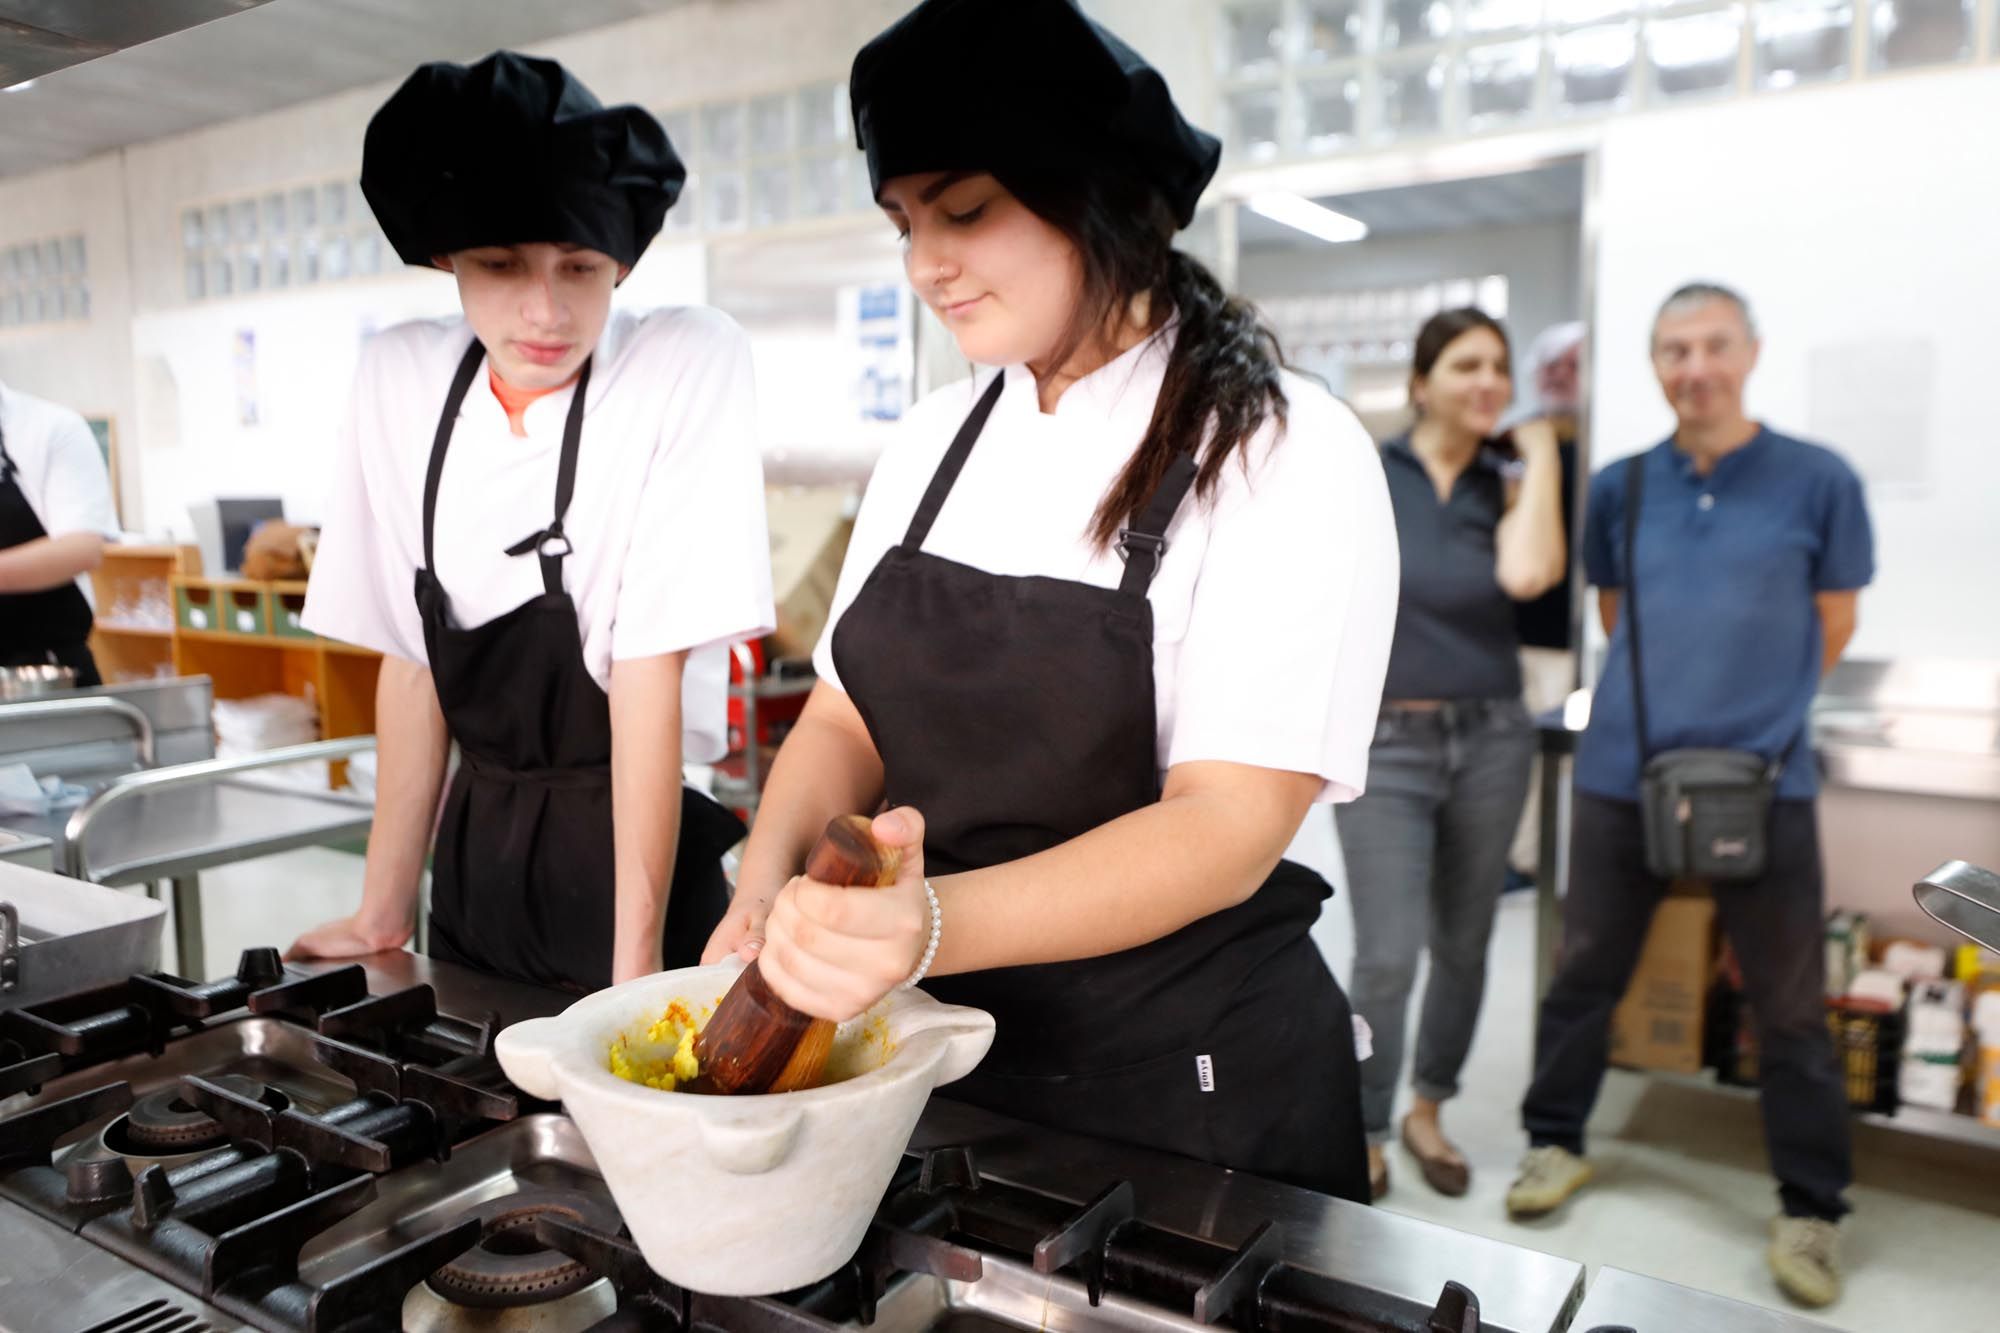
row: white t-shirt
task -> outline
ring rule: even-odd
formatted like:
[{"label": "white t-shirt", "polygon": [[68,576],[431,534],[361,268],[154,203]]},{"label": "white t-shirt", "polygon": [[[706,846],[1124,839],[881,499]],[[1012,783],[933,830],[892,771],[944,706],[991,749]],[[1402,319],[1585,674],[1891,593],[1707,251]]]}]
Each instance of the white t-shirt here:
[{"label": "white t-shirt", "polygon": [[[1393,629],[1400,571],[1394,521],[1376,448],[1352,413],[1322,388],[1287,373],[1288,429],[1270,422],[1224,470],[1211,503],[1189,495],[1168,531],[1169,548],[1148,594],[1153,607],[1158,761],[1162,771],[1190,761],[1224,761],[1320,775],[1322,802],[1351,801],[1363,789]],[[1172,327],[1068,388],[1052,414],[1041,413],[1032,374],[1021,365],[1004,369],[1005,388],[922,549],[1001,576],[1044,576],[1116,588],[1124,567],[1117,551],[1097,551],[1088,534],[1096,507],[1144,436],[1163,380]],[[960,424],[990,377],[932,392],[910,411],[876,467],[857,519],[828,626],[814,653],[819,676],[839,685],[831,647],[834,627],[884,553],[897,544]]]},{"label": "white t-shirt", "polygon": [[[0,385],[0,439],[14,465],[16,480],[28,504],[50,537],[83,532],[94,533],[115,541],[120,535],[107,469],[94,436],[82,416],[73,410]],[[88,599],[92,594],[87,574],[76,581]]]},{"label": "white t-shirt", "polygon": [[[612,661],[690,650],[683,695],[684,759],[710,763],[726,753],[727,644],[769,633],[774,621],[760,456],[754,430],[754,389],[747,337],[729,318],[708,308],[612,313],[593,358],[573,497],[563,525],[575,549],[563,563],[563,581],[577,608],[584,658],[591,675],[608,690]],[[452,376],[473,335],[463,319],[410,322],[379,333],[364,349],[303,619],[314,632],[424,664],[428,662],[413,580],[423,561],[423,493],[432,441]],[[440,484],[435,526],[436,569],[458,627],[483,625],[543,592],[538,558],[504,552],[553,518],[560,446],[573,388],[536,399],[523,414],[527,437],[516,437],[482,367],[472,382],[455,427]]]}]

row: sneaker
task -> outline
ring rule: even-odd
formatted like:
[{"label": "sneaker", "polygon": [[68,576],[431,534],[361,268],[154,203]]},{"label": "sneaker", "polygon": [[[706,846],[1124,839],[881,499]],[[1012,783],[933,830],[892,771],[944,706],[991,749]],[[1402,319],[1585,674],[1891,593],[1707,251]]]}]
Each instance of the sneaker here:
[{"label": "sneaker", "polygon": [[1532,1219],[1553,1211],[1592,1179],[1595,1170],[1586,1159],[1563,1148],[1551,1145],[1531,1149],[1523,1159],[1517,1178],[1506,1196],[1507,1211],[1514,1219]]},{"label": "sneaker", "polygon": [[1819,1218],[1779,1216],[1772,1222],[1772,1238],[1767,1257],[1773,1275],[1784,1294],[1802,1306],[1815,1309],[1829,1306],[1838,1299],[1842,1291],[1837,1224]]}]

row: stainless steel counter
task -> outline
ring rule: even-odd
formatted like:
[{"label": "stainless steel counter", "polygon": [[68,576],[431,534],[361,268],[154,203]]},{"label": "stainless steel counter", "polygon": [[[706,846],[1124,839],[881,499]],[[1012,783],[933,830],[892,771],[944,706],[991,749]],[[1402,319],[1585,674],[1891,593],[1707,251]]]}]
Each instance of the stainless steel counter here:
[{"label": "stainless steel counter", "polygon": [[116,1323],[122,1330],[197,1333],[200,1329],[231,1330],[242,1328],[239,1321],[91,1242],[51,1224],[23,1208],[0,1204],[0,1330],[47,1330],[79,1328],[78,1313],[110,1309],[127,1313]]},{"label": "stainless steel counter", "polygon": [[365,836],[372,822],[372,802],[348,794],[267,785],[241,779],[224,780],[149,792],[110,808],[90,829],[88,878],[100,884],[123,885],[182,877],[215,866],[299,848]]},{"label": "stainless steel counter", "polygon": [[[1241,1244],[1261,1221],[1274,1220],[1284,1228],[1288,1260],[1428,1307],[1437,1301],[1446,1281],[1458,1281],[1479,1295],[1484,1327],[1498,1333],[1562,1333],[1583,1294],[1584,1271],[1578,1263],[1185,1159],[1031,1127],[939,1096],[931,1100],[912,1139],[911,1147],[970,1146],[984,1175],[1084,1204],[1105,1185],[1122,1178],[1134,1181],[1140,1218],[1150,1224],[1231,1245]],[[362,960],[374,991],[426,982],[436,987],[441,1009],[467,1015],[493,1011],[509,1022],[562,1009],[572,997],[485,976],[400,951]]]},{"label": "stainless steel counter", "polygon": [[1830,1326],[1803,1316],[1739,1302],[1668,1282],[1609,1267],[1600,1269],[1572,1326],[1576,1333],[1587,1333],[1600,1328],[1630,1328],[1636,1333],[1829,1333]]}]

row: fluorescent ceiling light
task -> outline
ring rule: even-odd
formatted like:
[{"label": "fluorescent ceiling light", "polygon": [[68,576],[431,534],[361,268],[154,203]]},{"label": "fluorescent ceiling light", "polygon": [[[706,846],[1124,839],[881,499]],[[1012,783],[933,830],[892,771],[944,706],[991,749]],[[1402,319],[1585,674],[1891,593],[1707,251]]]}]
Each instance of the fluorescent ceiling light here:
[{"label": "fluorescent ceiling light", "polygon": [[28,91],[36,85],[36,79],[31,78],[0,89],[0,92],[18,93]]},{"label": "fluorescent ceiling light", "polygon": [[1329,243],[1359,242],[1368,235],[1368,226],[1359,220],[1332,210],[1294,193],[1273,191],[1254,194],[1248,200],[1249,209],[1261,216],[1292,227]]}]

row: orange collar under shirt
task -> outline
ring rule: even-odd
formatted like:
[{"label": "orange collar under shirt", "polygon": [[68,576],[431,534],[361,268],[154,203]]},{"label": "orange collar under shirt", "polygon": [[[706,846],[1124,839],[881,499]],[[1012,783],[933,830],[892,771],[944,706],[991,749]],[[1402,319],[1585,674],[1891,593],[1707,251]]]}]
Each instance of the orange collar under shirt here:
[{"label": "orange collar under shirt", "polygon": [[574,376],[563,384],[547,389],[524,389],[506,382],[489,367],[489,384],[494,395],[506,412],[513,436],[526,438],[524,415],[529,406],[542,397],[574,384]]}]

